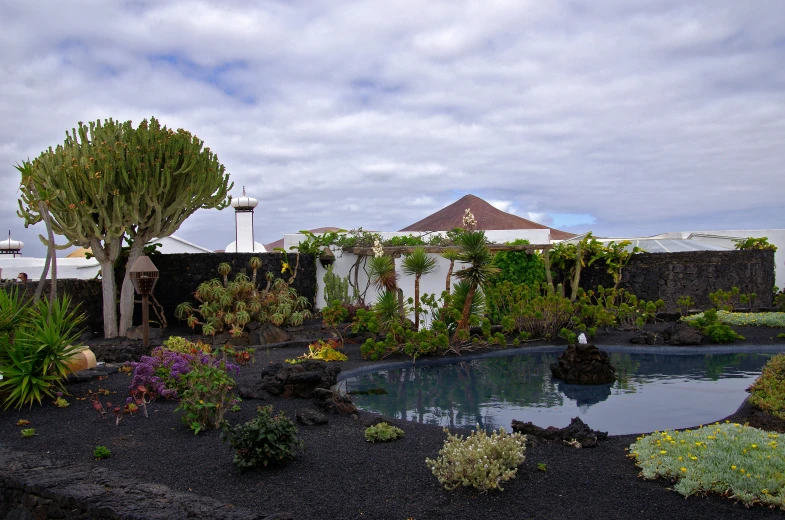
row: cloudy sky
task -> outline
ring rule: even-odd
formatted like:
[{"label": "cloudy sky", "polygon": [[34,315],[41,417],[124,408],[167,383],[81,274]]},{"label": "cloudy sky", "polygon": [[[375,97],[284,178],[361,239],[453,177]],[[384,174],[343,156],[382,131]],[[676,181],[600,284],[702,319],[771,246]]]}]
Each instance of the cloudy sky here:
[{"label": "cloudy sky", "polygon": [[[0,230],[26,242],[26,255],[44,254],[36,237],[43,225],[25,229],[15,214],[19,176],[13,165],[63,141],[65,131],[80,122],[111,117],[136,123],[151,116],[194,133],[218,154],[240,193],[242,185],[259,201],[255,234],[264,243],[291,232],[326,225],[382,230],[399,230],[471,192],[506,211],[572,232],[591,230],[601,236],[627,236],[696,229],[760,229],[785,227],[785,11],[780,0],[684,0],[270,1],[50,1],[6,0],[0,3]],[[176,235],[212,249],[224,248],[234,235],[232,211],[200,211],[185,222]]]}]

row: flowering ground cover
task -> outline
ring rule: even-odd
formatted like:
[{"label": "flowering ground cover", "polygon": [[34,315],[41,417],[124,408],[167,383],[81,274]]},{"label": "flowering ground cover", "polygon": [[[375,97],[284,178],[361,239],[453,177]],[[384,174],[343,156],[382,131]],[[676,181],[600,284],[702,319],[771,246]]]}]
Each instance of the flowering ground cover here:
[{"label": "flowering ground cover", "polygon": [[[102,399],[122,403],[127,397],[132,375],[120,372],[100,381],[68,385],[67,407],[61,408],[46,400],[43,406],[0,412],[0,442],[6,448],[38,454],[69,463],[81,463],[195,495],[210,497],[235,507],[270,514],[291,511],[293,518],[312,519],[372,518],[377,519],[472,519],[493,516],[508,518],[578,519],[621,518],[651,519],[674,518],[782,518],[784,512],[759,505],[748,508],[742,503],[713,494],[686,498],[669,489],[674,485],[664,480],[644,480],[625,449],[636,441],[636,436],[612,437],[592,449],[578,449],[565,445],[536,443],[526,449],[525,460],[512,479],[504,483],[504,490],[484,493],[467,486],[448,492],[440,484],[424,460],[437,457],[447,436],[440,427],[387,418],[388,422],[406,433],[394,442],[368,442],[365,437],[366,425],[377,417],[361,412],[358,418],[330,416],[327,426],[296,426],[304,446],[288,464],[240,473],[232,462],[232,452],[216,430],[194,434],[181,420],[176,401],[158,399],[147,405],[148,417],[140,413],[126,417],[119,425],[95,411],[86,396],[100,393]],[[239,386],[255,383],[264,365],[303,355],[304,347],[254,350],[254,363],[243,365],[233,377]],[[269,405],[293,419],[298,411],[312,407],[308,401],[275,398],[243,401],[238,412],[227,412],[225,418],[233,425],[255,418],[257,406]],[[781,344],[771,329],[747,327],[740,332],[748,339],[741,344]],[[341,363],[344,371],[371,366],[374,362],[362,360],[357,343],[346,347],[349,360]],[[596,345],[625,343],[629,335],[599,334]],[[106,446],[110,456],[97,461],[93,454],[98,446]],[[21,430],[34,428],[34,436],[24,438]],[[747,417],[735,417],[735,421],[743,424]]]}]

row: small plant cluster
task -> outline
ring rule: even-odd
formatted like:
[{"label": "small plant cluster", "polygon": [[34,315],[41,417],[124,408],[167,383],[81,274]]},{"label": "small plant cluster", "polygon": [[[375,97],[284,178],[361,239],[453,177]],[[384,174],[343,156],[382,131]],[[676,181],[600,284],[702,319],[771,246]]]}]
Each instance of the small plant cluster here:
[{"label": "small plant cluster", "polygon": [[302,446],[302,442],[297,439],[295,425],[282,413],[272,416],[272,406],[257,407],[257,414],[255,418],[241,425],[232,426],[225,422],[222,425],[222,440],[229,443],[234,450],[233,462],[241,471],[285,462],[294,458],[294,450]]},{"label": "small plant cluster", "polygon": [[96,446],[93,451],[93,455],[96,460],[102,460],[111,457],[111,451],[105,446]]},{"label": "small plant cluster", "polygon": [[176,318],[186,321],[191,328],[201,325],[203,335],[213,335],[225,331],[236,337],[242,336],[245,326],[252,321],[270,322],[278,326],[289,324],[297,326],[312,315],[307,298],[298,294],[296,290],[284,279],[276,278],[272,272],[265,273],[266,285],[262,290],[257,285],[257,272],[263,262],[257,257],[252,257],[249,263],[253,274],[250,278],[245,273],[238,273],[233,281],[229,281],[228,277],[232,267],[227,263],[220,264],[218,270],[223,280],[215,279],[201,283],[193,294],[200,304],[195,308],[191,302],[180,303],[175,310]]},{"label": "small plant cluster", "polygon": [[717,309],[709,309],[707,311],[684,318],[689,324],[699,329],[703,335],[708,337],[715,343],[729,343],[739,339],[744,339],[744,337],[735,332],[729,325],[720,321]]},{"label": "small plant cluster", "polygon": [[744,306],[752,312],[752,307],[757,296],[757,293],[748,293],[750,294],[741,293],[738,287],[732,287],[730,291],[725,291],[721,289],[709,294],[710,299],[717,310],[731,311],[736,307]]},{"label": "small plant cluster", "polygon": [[84,315],[71,308],[71,299],[66,296],[50,301],[44,298],[36,303],[27,301],[15,288],[10,290],[0,289],[0,374],[3,378],[0,382],[0,397],[5,408],[31,405],[35,402],[41,403],[44,398],[61,399],[66,376],[73,371],[68,364],[71,357],[79,351],[78,341],[80,332],[79,326],[84,320]]},{"label": "small plant cluster", "polygon": [[109,391],[100,389],[96,392],[88,391],[87,398],[90,402],[92,407],[105,419],[108,415],[109,410],[115,415],[115,424],[119,426],[125,416],[130,416],[142,409],[145,417],[149,417],[146,405],[152,401],[152,395],[143,385],[129,390],[130,397],[126,398],[125,405],[113,405],[110,401],[102,402],[100,396],[103,395],[108,395]]},{"label": "small plant cluster", "polygon": [[141,397],[143,403],[158,397],[175,399],[179,397],[180,401],[176,411],[183,411],[182,420],[196,435],[201,431],[217,428],[221,422],[231,400],[230,392],[235,384],[230,374],[239,374],[239,366],[227,362],[227,358],[236,354],[233,350],[226,348],[220,349],[216,352],[205,352],[201,344],[182,345],[176,340],[177,348],[188,352],[171,351],[165,346],[154,349],[150,356],[143,356],[139,362],[129,363],[134,369],[131,385],[131,390],[144,388],[147,393]]},{"label": "small plant cluster", "polygon": [[404,431],[400,428],[393,426],[386,422],[381,422],[377,424],[370,426],[366,429],[364,434],[367,441],[372,443],[379,442],[388,442],[396,440],[404,436]]},{"label": "small plant cluster", "polygon": [[738,500],[747,505],[760,504],[785,509],[785,491],[782,485],[782,476],[785,472],[785,449],[778,444],[778,435],[747,426],[727,423],[702,426],[695,430],[656,432],[650,435],[639,437],[629,448],[630,455],[641,469],[641,476],[646,479],[664,478],[676,482],[673,489],[686,497],[697,494],[715,493]]},{"label": "small plant cluster", "polygon": [[525,461],[525,436],[519,433],[508,434],[502,429],[489,435],[478,427],[467,437],[453,435],[445,428],[448,437],[437,459],[426,459],[426,463],[441,484],[449,491],[461,486],[471,486],[483,492],[493,489],[503,490],[500,484],[515,477],[518,467]]},{"label": "small plant cluster", "polygon": [[777,247],[773,244],[769,243],[767,237],[749,237],[745,239],[734,240],[736,250],[766,250],[777,251]]},{"label": "small plant cluster", "polygon": [[749,401],[752,405],[781,419],[785,419],[785,355],[781,354],[771,358],[764,367],[761,374],[748,390],[750,394]]},{"label": "small plant cluster", "polygon": [[344,353],[339,350],[343,348],[342,343],[333,339],[327,340],[319,340],[309,345],[309,351],[295,359],[289,359],[285,360],[287,363],[294,364],[301,362],[307,359],[313,359],[322,360],[327,362],[334,361],[345,361],[349,359]]}]

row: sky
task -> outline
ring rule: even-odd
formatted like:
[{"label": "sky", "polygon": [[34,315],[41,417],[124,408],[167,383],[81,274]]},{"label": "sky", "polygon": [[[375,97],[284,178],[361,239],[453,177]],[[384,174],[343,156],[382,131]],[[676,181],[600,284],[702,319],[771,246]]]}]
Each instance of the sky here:
[{"label": "sky", "polygon": [[[780,0],[551,0],[345,1],[339,0],[87,1],[5,0],[0,3],[0,233],[25,242],[24,256],[44,256],[42,223],[27,229],[16,215],[19,175],[13,166],[63,142],[66,131],[80,122],[109,118],[137,123],[152,115],[170,127],[188,129],[216,152],[235,185],[232,194],[238,197],[243,187],[260,202],[255,214],[256,239],[264,244],[299,230],[327,226],[394,232],[471,193],[513,214],[568,231],[614,237],[645,236],[669,231],[784,228],[785,220],[785,11]],[[175,235],[208,248],[222,249],[235,238],[232,208],[196,211]]]}]

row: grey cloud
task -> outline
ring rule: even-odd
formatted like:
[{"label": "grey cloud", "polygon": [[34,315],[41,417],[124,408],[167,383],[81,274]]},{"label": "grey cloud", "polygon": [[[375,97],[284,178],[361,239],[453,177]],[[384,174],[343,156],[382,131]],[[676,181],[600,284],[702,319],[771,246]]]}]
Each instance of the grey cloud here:
[{"label": "grey cloud", "polygon": [[[744,5],[732,0],[683,3],[672,0],[566,2],[455,2],[140,2],[99,6],[91,2],[4,3],[0,8],[0,165],[0,227],[34,245],[36,228],[25,230],[15,214],[18,176],[12,165],[62,141],[64,131],[83,121],[106,117],[139,121],[154,114],[171,127],[188,128],[219,154],[236,185],[235,196],[243,185],[258,199],[257,234],[264,243],[300,229],[329,225],[398,230],[468,193],[503,203],[520,215],[536,215],[547,225],[556,213],[591,213],[596,234],[650,234],[681,229],[781,227],[785,132],[785,12],[775,0]],[[224,248],[234,231],[231,211],[199,211],[185,223],[177,235],[210,248]]]}]

